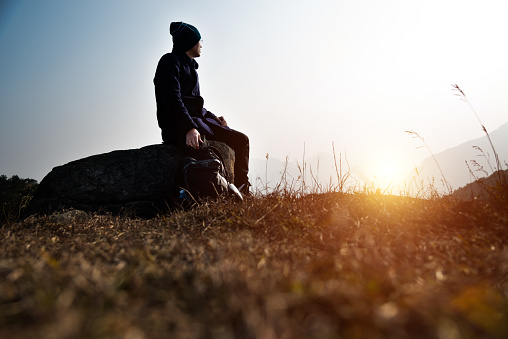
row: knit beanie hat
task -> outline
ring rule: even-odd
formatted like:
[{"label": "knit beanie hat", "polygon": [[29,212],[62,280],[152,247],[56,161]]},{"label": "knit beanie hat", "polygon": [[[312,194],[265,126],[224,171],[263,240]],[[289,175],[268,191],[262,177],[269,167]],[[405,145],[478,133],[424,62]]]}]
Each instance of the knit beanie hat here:
[{"label": "knit beanie hat", "polygon": [[181,22],[172,22],[170,25],[170,34],[172,35],[173,45],[173,50],[176,51],[186,52],[196,45],[200,40],[201,36],[198,30],[192,25]]}]

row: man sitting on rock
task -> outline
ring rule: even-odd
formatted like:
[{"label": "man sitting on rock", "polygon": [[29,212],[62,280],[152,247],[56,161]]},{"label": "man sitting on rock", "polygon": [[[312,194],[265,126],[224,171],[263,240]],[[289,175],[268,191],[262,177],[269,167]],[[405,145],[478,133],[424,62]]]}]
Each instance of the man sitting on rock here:
[{"label": "man sitting on rock", "polygon": [[173,41],[173,48],[172,53],[168,53],[162,56],[157,67],[154,80],[158,123],[162,131],[162,138],[164,143],[176,145],[180,147],[192,147],[197,149],[202,141],[202,135],[209,139],[223,142],[230,146],[235,152],[234,183],[242,193],[248,194],[250,185],[248,180],[249,140],[247,135],[229,128],[223,116],[218,117],[203,107],[204,101],[200,94],[199,81],[197,72],[198,64],[194,59],[201,55],[202,42],[200,33],[194,26],[181,22],[174,22],[169,26]]}]

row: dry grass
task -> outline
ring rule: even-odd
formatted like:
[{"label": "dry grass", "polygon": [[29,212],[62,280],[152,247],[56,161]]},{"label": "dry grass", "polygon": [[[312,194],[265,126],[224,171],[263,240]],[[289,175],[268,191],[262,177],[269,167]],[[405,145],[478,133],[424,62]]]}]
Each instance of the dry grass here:
[{"label": "dry grass", "polygon": [[77,212],[29,219],[23,222],[5,225],[0,231],[0,338],[421,338],[499,338],[508,336],[508,211],[480,202],[463,203],[442,199],[426,200],[370,194],[327,193],[300,196],[275,194],[238,203],[223,201],[207,203],[193,209],[146,220],[104,215],[91,215]]}]

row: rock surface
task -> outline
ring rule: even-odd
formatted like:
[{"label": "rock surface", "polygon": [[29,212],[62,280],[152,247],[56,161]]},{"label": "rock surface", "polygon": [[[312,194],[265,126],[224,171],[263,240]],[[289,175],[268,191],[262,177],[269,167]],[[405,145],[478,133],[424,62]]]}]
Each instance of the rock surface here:
[{"label": "rock surface", "polygon": [[[171,205],[175,174],[177,167],[184,155],[175,146],[159,144],[144,147],[139,149],[121,150],[92,156],[71,162],[54,168],[41,182],[32,202],[27,210],[28,214],[40,213],[47,214],[64,209],[77,209],[85,211],[105,211],[115,213],[130,213],[140,216],[151,216]],[[224,159],[225,165],[232,177],[234,160],[234,151],[223,143],[206,140],[206,144],[211,145],[219,149]]]}]

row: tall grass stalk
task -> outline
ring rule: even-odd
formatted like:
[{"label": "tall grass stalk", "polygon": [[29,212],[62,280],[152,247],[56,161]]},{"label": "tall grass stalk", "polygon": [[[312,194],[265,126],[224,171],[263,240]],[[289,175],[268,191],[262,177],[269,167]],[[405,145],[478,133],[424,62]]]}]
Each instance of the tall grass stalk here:
[{"label": "tall grass stalk", "polygon": [[[297,159],[295,163],[297,170],[297,177],[293,177],[288,171],[289,165],[289,157],[286,156],[283,169],[280,173],[280,180],[277,182],[268,182],[268,170],[269,153],[266,154],[265,171],[264,175],[262,174],[256,178],[256,193],[269,195],[280,194],[284,196],[303,196],[307,194],[317,194],[321,193],[354,191],[355,189],[351,183],[352,177],[350,171],[350,167],[346,154],[342,160],[342,153],[337,157],[334,144],[332,141],[333,156],[335,169],[335,175],[331,175],[330,175],[328,184],[321,182],[319,172],[322,166],[321,160],[318,157],[316,167],[313,168],[312,164],[307,163],[305,144],[304,145],[303,155],[301,163]],[[337,183],[334,182],[336,176]]]},{"label": "tall grass stalk", "polygon": [[412,130],[411,131],[407,131],[405,132],[412,136],[412,138],[417,138],[421,140],[424,145],[425,146],[420,146],[416,148],[423,148],[421,147],[427,148],[435,162],[439,170],[442,177],[443,183],[449,194],[451,194],[453,191],[452,187],[447,180],[441,167],[434,154],[431,150],[427,143],[425,142],[424,138],[420,136],[417,132],[416,132]]},{"label": "tall grass stalk", "polygon": [[[471,174],[483,190],[487,192],[493,202],[499,202],[505,205],[508,201],[508,179],[507,175],[503,170],[499,156],[495,148],[489,133],[476,111],[468,99],[464,91],[456,84],[452,85],[452,90],[458,92],[454,94],[459,97],[462,101],[466,102],[474,114],[480,125],[483,131],[486,135],[495,158],[496,164],[496,168],[492,168],[490,161],[486,154],[480,147],[474,146],[475,149],[480,152],[480,156],[483,156],[486,160],[488,165],[493,173],[496,181],[494,186],[488,185],[476,175],[467,161],[466,164]],[[475,161],[473,159],[471,162],[474,167],[476,167],[476,172],[481,171],[487,174],[483,167]]]},{"label": "tall grass stalk", "polygon": [[268,167],[269,155],[270,154],[266,153],[266,157],[265,172],[265,192],[269,191],[268,190],[268,177],[267,179]]},{"label": "tall grass stalk", "polygon": [[349,162],[348,164],[346,153],[345,155],[345,159],[348,169],[344,175],[342,173],[342,155],[340,152],[339,157],[339,165],[337,165],[336,151],[335,150],[334,143],[332,142],[333,155],[335,168],[338,182],[338,191],[342,193],[344,192],[344,188],[346,182],[350,176],[350,169]]},{"label": "tall grass stalk", "polygon": [[496,171],[498,171],[502,170],[502,168],[500,160],[498,154],[495,149],[494,145],[488,132],[486,128],[479,117],[471,103],[469,101],[466,95],[457,84],[453,84],[455,85],[452,85],[452,90],[457,91],[455,95],[460,97],[460,99],[467,103],[470,108],[474,114],[476,118],[480,124],[483,131],[485,133],[487,137],[495,157],[496,163],[496,167],[497,167]]}]

